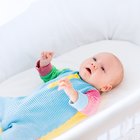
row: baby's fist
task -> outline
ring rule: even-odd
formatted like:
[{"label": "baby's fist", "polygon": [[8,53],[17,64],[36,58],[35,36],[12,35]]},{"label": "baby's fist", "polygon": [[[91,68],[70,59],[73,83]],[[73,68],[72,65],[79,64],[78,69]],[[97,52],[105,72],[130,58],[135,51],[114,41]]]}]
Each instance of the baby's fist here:
[{"label": "baby's fist", "polygon": [[78,94],[73,87],[70,81],[68,80],[70,79],[64,78],[59,81],[59,85],[58,90],[59,90],[63,89],[72,102],[76,102],[76,101],[78,98]]},{"label": "baby's fist", "polygon": [[51,61],[53,57],[54,53],[52,52],[48,52],[46,51],[45,53],[45,51],[41,53],[40,63],[40,67],[43,67],[48,65]]}]

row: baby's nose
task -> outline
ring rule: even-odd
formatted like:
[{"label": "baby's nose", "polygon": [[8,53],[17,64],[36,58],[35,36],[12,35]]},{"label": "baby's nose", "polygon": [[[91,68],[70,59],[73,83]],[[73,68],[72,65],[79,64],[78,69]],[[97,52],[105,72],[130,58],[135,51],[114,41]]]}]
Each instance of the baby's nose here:
[{"label": "baby's nose", "polygon": [[97,64],[92,64],[94,63],[91,64],[94,70],[98,69],[98,68]]}]

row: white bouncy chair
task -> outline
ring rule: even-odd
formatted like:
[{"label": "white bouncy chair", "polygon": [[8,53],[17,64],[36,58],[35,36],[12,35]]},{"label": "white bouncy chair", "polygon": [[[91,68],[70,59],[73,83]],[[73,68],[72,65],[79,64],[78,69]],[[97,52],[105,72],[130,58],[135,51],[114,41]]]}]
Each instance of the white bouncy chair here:
[{"label": "white bouncy chair", "polygon": [[32,90],[42,83],[35,68],[35,62],[39,57],[41,52],[45,50],[51,50],[55,52],[55,57],[52,63],[59,68],[71,67],[70,68],[78,71],[78,67],[82,60],[90,56],[102,51],[112,52],[118,56],[124,65],[124,70],[125,74],[123,82],[119,86],[108,93],[102,95],[101,103],[98,112],[94,115],[83,121],[64,133],[55,138],[57,140],[134,140],[140,140],[140,83],[140,25],[140,0],[58,0],[37,0],[29,6],[25,11],[12,20],[5,24],[0,26],[0,96],[18,96],[29,95]]}]

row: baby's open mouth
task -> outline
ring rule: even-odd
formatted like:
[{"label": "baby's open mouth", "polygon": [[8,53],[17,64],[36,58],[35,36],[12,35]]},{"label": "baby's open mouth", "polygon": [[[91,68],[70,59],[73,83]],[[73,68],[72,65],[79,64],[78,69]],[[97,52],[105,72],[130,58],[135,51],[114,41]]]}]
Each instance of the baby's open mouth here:
[{"label": "baby's open mouth", "polygon": [[90,68],[86,68],[86,69],[91,75],[91,69]]}]

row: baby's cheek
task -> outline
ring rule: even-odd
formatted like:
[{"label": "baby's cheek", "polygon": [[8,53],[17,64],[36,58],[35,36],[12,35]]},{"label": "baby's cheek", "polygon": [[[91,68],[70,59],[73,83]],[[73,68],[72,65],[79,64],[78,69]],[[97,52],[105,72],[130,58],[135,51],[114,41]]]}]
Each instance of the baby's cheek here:
[{"label": "baby's cheek", "polygon": [[90,78],[90,82],[95,86],[99,87],[101,82],[101,76],[99,75],[92,75]]}]

